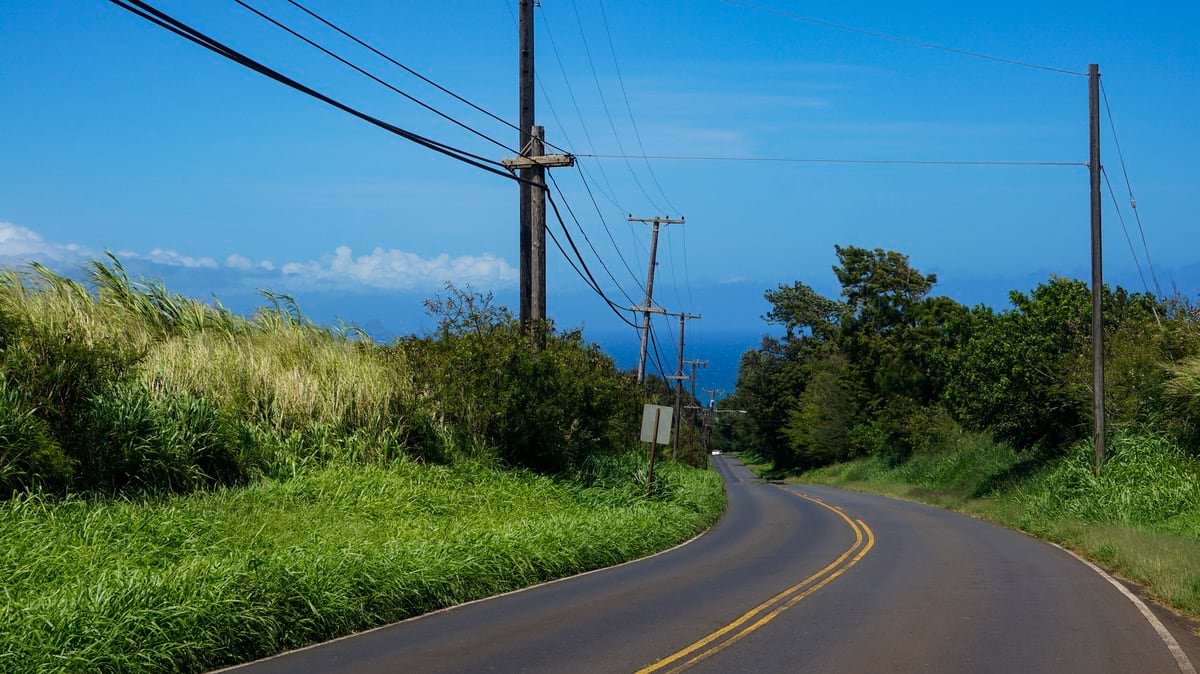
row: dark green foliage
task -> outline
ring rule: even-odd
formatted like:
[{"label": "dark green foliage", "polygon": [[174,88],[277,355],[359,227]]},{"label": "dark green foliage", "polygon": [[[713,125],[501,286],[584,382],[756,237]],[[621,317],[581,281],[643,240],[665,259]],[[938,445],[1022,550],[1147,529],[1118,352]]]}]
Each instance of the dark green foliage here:
[{"label": "dark green foliage", "polygon": [[971,338],[962,351],[957,374],[947,394],[947,403],[967,426],[976,429],[990,429],[1001,438],[1023,447],[1040,444],[1047,447],[1057,447],[1071,441],[1086,429],[1087,409],[1066,385],[1065,375],[1070,355],[1087,350],[1090,331],[1090,292],[1082,282],[1063,279],[1053,279],[1036,288],[1029,296],[1015,291],[1011,296],[1014,309],[997,315],[986,309],[977,309],[972,316]]},{"label": "dark green foliage", "polygon": [[545,325],[545,348],[531,349],[531,339],[506,310],[492,306],[490,297],[460,292],[451,287],[449,296],[428,303],[431,312],[442,320],[437,337],[400,340],[395,347],[404,353],[417,381],[424,385],[423,397],[434,418],[457,435],[452,451],[492,454],[507,464],[556,473],[576,467],[591,454],[617,451],[635,437],[643,396],[628,374],[618,372],[613,361],[594,345],[585,344],[579,331],[559,332]]},{"label": "dark green foliage", "polygon": [[68,483],[74,472],[74,466],[51,435],[48,424],[36,415],[15,390],[4,381],[0,379],[0,489],[5,495],[14,490],[42,487],[53,489],[60,488]]},{"label": "dark green foliage", "polygon": [[[945,297],[930,297],[936,278],[914,269],[906,256],[891,251],[836,247],[842,303],[822,297],[801,282],[765,293],[773,307],[764,318],[787,329],[783,339],[764,339],[762,348],[744,354],[734,399],[752,413],[719,435],[726,448],[747,448],[782,469],[807,468],[863,455],[879,457],[898,467],[915,454],[937,453],[949,445],[960,427],[991,434],[1021,450],[1036,448],[1045,458],[1059,455],[1076,440],[1091,433],[1091,298],[1086,283],[1054,277],[1027,293],[1012,292],[1010,309],[967,308]],[[1105,288],[1103,295],[1106,339],[1106,409],[1111,429],[1159,429],[1189,447],[1200,443],[1200,331],[1197,310],[1182,298],[1160,303],[1149,296]]]},{"label": "dark green foliage", "polygon": [[89,441],[78,457],[81,487],[116,491],[130,487],[186,491],[209,485],[242,482],[256,466],[252,441],[245,430],[204,399],[183,395],[153,396],[138,383],[120,383],[92,399],[83,416],[81,425]]},{"label": "dark green foliage", "polygon": [[0,436],[0,489],[184,491],[242,482],[259,475],[284,476],[322,464],[387,462],[404,455],[443,462],[466,456],[549,472],[570,471],[592,454],[618,452],[635,438],[644,391],[578,332],[561,332],[544,325],[545,347],[538,350],[505,309],[491,305],[490,298],[455,291],[428,304],[442,322],[435,336],[402,340],[394,347],[379,347],[353,328],[325,329],[305,319],[290,296],[264,293],[269,305],[247,319],[219,306],[174,295],[157,282],[132,281],[116,260],[89,266],[89,284],[79,283],[35,265],[28,273],[0,272]]},{"label": "dark green foliage", "polygon": [[850,432],[856,412],[847,359],[838,352],[813,364],[804,392],[790,415],[784,432],[789,441],[797,467],[816,466],[852,458],[854,454],[850,439]]}]

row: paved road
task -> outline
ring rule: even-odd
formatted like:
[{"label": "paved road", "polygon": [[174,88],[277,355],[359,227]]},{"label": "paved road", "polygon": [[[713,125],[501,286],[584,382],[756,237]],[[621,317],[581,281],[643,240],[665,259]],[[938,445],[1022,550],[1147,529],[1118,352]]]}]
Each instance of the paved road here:
[{"label": "paved road", "polygon": [[[686,546],[641,561],[457,608],[238,668],[240,674],[311,672],[673,672],[1017,672],[1024,674],[1075,672],[1181,672],[1180,663],[1136,606],[1104,578],[1067,553],[1013,531],[922,505],[825,488],[770,485],[755,479],[735,458],[716,457],[716,468],[727,481],[728,512],[713,530]],[[1200,641],[1179,622],[1165,615],[1163,621],[1192,661],[1200,662]]]}]

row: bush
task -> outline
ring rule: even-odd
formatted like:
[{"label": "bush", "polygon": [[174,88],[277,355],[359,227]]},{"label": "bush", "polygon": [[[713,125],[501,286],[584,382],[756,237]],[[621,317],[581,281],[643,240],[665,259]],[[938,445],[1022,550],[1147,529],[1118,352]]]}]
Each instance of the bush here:
[{"label": "bush", "polygon": [[81,486],[110,490],[132,487],[184,491],[215,484],[241,482],[263,468],[254,453],[250,435],[207,400],[186,395],[164,394],[153,396],[138,383],[127,382],[116,385],[92,400],[82,424],[90,443],[79,456]]},{"label": "bush", "polygon": [[617,451],[633,440],[640,415],[641,393],[628,374],[618,372],[613,361],[595,346],[586,344],[579,332],[558,332],[546,325],[545,347],[535,350],[508,311],[491,306],[491,298],[452,290],[450,298],[429,302],[431,313],[442,318],[438,337],[402,339],[394,346],[414,370],[419,397],[434,419],[432,426],[454,429],[451,450],[472,456],[496,458],[509,465],[549,472],[570,471],[590,455]]},{"label": "bush", "polygon": [[51,435],[49,427],[4,380],[0,378],[0,490],[6,492],[33,487],[60,488],[67,484],[74,472],[74,466]]}]

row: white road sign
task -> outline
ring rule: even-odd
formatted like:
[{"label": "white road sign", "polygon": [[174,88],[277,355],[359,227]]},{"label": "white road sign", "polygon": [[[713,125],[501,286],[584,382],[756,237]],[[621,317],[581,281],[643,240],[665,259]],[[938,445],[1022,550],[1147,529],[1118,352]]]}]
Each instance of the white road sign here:
[{"label": "white road sign", "polygon": [[670,443],[673,411],[672,407],[648,404],[644,406],[641,428],[641,442],[654,442],[656,422],[657,417],[657,444],[666,445]]}]

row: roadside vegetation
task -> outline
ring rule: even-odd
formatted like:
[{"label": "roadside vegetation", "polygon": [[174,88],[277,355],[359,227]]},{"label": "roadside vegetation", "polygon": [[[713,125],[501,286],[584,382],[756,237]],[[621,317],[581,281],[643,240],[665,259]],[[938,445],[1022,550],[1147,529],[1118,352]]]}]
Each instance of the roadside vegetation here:
[{"label": "roadside vegetation", "polygon": [[1200,617],[1200,311],[1184,297],[1164,298],[1105,288],[1106,409],[1110,432],[1106,461],[1097,475],[1091,446],[1090,291],[1083,282],[1053,277],[1027,292],[1011,292],[1011,308],[967,307],[932,293],[937,279],[910,266],[908,257],[891,251],[838,247],[835,271],[843,289],[838,298],[825,298],[801,282],[766,292],[772,308],[765,319],[784,328],[783,338],[765,337],[761,348],[744,353],[731,405],[751,411],[719,428],[717,440],[725,451],[740,450],[764,475],[873,491],[962,510],[1065,544],[1143,585],[1158,599]]},{"label": "roadside vegetation", "polygon": [[0,274],[0,561],[0,671],[201,671],[654,552],[689,538],[711,524],[723,508],[724,490],[716,474],[675,463],[664,463],[647,498],[645,457],[633,450],[641,404],[651,396],[578,333],[546,329],[546,348],[533,350],[509,313],[485,296],[450,289],[426,304],[440,324],[435,334],[378,345],[353,328],[326,329],[307,320],[288,296],[266,294],[267,305],[251,317],[171,293],[159,284],[131,280],[116,259],[92,264],[83,283],[38,267]]}]

